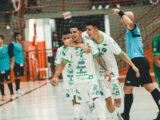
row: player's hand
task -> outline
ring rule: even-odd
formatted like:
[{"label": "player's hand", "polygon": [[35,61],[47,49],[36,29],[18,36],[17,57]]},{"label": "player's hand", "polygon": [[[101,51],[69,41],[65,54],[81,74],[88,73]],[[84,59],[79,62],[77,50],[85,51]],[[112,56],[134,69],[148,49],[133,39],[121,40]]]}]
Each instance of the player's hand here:
[{"label": "player's hand", "polygon": [[112,10],[115,15],[119,15],[117,14],[121,11],[119,9],[115,8],[116,9],[112,9]]},{"label": "player's hand", "polygon": [[58,86],[58,77],[53,77],[50,82],[52,82],[50,83],[54,86]]},{"label": "player's hand", "polygon": [[139,78],[140,76],[139,70],[135,65],[131,68],[136,72],[136,77]]},{"label": "player's hand", "polygon": [[11,69],[12,71],[14,67],[14,63],[12,63],[10,67]]},{"label": "player's hand", "polygon": [[80,43],[80,47],[86,52],[84,53],[90,53],[90,49],[89,45],[81,44]]},{"label": "player's hand", "polygon": [[105,80],[107,76],[108,78],[108,82],[111,82],[111,76],[109,71],[106,71],[105,74]]}]

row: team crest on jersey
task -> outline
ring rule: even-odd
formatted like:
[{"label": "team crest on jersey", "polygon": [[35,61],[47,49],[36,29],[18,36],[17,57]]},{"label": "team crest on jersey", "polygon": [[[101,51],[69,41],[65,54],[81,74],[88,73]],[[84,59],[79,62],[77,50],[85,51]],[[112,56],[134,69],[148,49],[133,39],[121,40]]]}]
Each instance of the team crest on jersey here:
[{"label": "team crest on jersey", "polygon": [[106,48],[102,48],[102,52],[107,52],[107,49]]}]

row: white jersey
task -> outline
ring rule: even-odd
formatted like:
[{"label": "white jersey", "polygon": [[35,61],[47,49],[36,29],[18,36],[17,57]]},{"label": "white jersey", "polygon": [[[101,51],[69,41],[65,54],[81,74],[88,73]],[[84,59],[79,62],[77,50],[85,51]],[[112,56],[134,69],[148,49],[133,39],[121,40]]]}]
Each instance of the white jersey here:
[{"label": "white jersey", "polygon": [[[66,87],[72,87],[73,83],[74,85],[73,69],[72,63],[70,62],[71,63],[67,63],[62,73],[63,79],[64,79],[64,83]],[[58,48],[56,53],[55,64],[57,66],[59,66],[60,65],[62,60],[63,54],[65,54],[65,53],[68,49],[69,48],[64,48],[64,46],[62,46]]]},{"label": "white jersey", "polygon": [[[105,63],[111,75],[112,79],[118,79],[119,76],[117,63],[114,55],[121,55],[122,53],[122,51],[118,44],[108,35],[105,33],[101,31],[98,32],[101,34],[102,34],[102,39],[101,43],[99,43],[95,42],[97,47],[98,47],[98,48]],[[96,62],[96,67],[97,75],[99,79],[104,79],[104,74],[105,72],[101,66]],[[84,31],[82,35],[84,39],[89,38],[88,34],[85,32]]]},{"label": "white jersey", "polygon": [[94,81],[96,80],[97,82],[97,78],[95,69],[95,65],[93,61],[93,56],[99,55],[100,54],[98,49],[94,43],[93,41],[89,40],[85,40],[87,39],[83,40],[84,44],[88,44],[90,46],[90,50],[91,52],[87,54],[83,51],[83,49],[75,47],[70,47],[68,51],[66,53],[63,58],[63,60],[69,62],[70,60],[73,64],[74,73],[75,79],[75,84],[80,83],[88,82],[90,81]]}]

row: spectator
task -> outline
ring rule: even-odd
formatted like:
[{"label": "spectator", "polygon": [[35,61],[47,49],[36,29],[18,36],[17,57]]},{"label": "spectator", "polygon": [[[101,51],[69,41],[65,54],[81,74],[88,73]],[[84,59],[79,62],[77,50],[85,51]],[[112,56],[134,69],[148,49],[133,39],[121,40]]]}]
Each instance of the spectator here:
[{"label": "spectator", "polygon": [[[99,10],[104,9],[102,8],[106,9],[109,9],[111,7],[115,7],[115,3],[111,4],[113,3],[100,3],[98,4],[92,4],[92,10],[95,10],[97,8]],[[91,2],[99,2],[108,1],[109,2],[111,0],[91,0]],[[121,5],[117,4],[117,7],[120,8],[120,6]],[[98,5],[98,6],[97,7],[97,5]]]},{"label": "spectator", "polygon": [[[11,0],[0,0],[0,12],[11,11],[13,10],[12,4]],[[6,25],[6,29],[10,29],[10,25],[11,15],[13,14],[10,13],[6,13],[8,14],[4,14],[5,21]]]},{"label": "spectator", "polygon": [[20,0],[12,0],[12,2],[14,10],[19,10],[20,6]]},{"label": "spectator", "polygon": [[[25,0],[24,3],[25,7],[36,6],[40,6],[40,0]],[[34,11],[39,13],[40,11],[41,13],[41,9],[39,8]],[[27,12],[32,12],[33,14],[33,10],[31,9],[26,11],[29,11]],[[32,11],[30,11],[30,10],[31,10]]]},{"label": "spectator", "polygon": [[56,32],[53,32],[52,35],[52,48],[58,48],[60,45],[58,38],[58,36]]}]

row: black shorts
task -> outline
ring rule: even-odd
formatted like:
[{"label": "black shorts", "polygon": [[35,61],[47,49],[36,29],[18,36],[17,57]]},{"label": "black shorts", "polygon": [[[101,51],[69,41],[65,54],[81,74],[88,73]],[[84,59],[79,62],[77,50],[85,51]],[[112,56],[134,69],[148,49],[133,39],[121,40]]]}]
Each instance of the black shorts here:
[{"label": "black shorts", "polygon": [[131,60],[135,66],[139,69],[140,74],[140,78],[137,78],[136,75],[135,71],[131,68],[133,67],[129,67],[126,77],[125,84],[127,86],[135,86],[139,87],[140,85],[143,86],[145,84],[151,83],[153,82],[149,72],[150,66],[148,60],[144,57],[138,57],[136,58],[135,58]]},{"label": "black shorts", "polygon": [[24,76],[24,64],[16,64],[15,62],[14,71],[15,77],[19,77]]},{"label": "black shorts", "polygon": [[7,80],[5,81],[10,81],[11,79],[10,74],[10,70],[6,70],[8,71],[4,71],[2,72],[1,70],[0,75],[0,82],[4,82],[5,78]]}]

